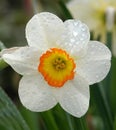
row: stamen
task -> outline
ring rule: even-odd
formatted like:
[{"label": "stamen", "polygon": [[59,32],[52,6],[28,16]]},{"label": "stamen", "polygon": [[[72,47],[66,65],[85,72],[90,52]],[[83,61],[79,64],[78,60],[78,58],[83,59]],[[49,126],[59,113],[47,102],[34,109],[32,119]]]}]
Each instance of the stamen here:
[{"label": "stamen", "polygon": [[66,65],[66,64],[65,60],[60,57],[56,58],[53,62],[53,65],[56,70],[59,71],[65,69]]}]

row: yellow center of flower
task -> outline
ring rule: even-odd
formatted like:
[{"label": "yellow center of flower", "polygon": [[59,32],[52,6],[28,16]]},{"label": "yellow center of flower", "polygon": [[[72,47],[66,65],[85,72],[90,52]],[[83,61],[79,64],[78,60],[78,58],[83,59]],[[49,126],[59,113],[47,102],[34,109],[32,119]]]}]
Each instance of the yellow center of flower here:
[{"label": "yellow center of flower", "polygon": [[40,63],[38,67],[38,71],[44,76],[44,78],[50,86],[55,87],[62,87],[67,80],[70,80],[74,78],[74,70],[76,66],[74,62],[73,58],[70,57],[69,54],[65,53],[67,52],[61,49],[55,48],[53,48],[49,50],[40,57]]}]

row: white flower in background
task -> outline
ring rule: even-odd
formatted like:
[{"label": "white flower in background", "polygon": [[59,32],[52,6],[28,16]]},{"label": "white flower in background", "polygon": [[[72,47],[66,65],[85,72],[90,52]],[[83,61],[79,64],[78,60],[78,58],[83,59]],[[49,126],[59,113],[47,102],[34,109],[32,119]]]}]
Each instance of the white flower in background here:
[{"label": "white flower in background", "polygon": [[22,103],[25,107],[32,111],[40,112],[48,110],[53,107],[58,103],[62,106],[63,109],[74,116],[79,117],[85,114],[88,109],[90,96],[89,91],[89,85],[93,84],[100,81],[104,79],[109,71],[110,67],[111,53],[107,47],[103,44],[99,42],[95,41],[89,41],[90,37],[89,30],[87,26],[79,21],[73,20],[68,20],[63,23],[62,20],[53,14],[46,12],[34,15],[31,20],[27,23],[26,30],[26,37],[28,42],[28,46],[18,48],[14,48],[2,51],[1,55],[6,62],[11,65],[14,70],[23,76],[19,84],[19,96]]},{"label": "white flower in background", "polygon": [[116,0],[70,0],[67,4],[67,6],[69,10],[74,18],[82,20],[82,22],[86,23],[89,27],[91,31],[95,31],[94,32],[95,37],[101,36],[101,40],[102,42],[106,42],[106,31],[112,31],[113,33],[113,42],[112,47],[113,53],[116,57]]}]

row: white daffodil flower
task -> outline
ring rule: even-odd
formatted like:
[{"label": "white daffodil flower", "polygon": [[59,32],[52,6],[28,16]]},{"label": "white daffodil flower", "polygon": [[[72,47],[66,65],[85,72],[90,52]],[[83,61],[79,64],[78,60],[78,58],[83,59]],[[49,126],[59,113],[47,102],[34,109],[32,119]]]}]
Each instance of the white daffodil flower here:
[{"label": "white daffodil flower", "polygon": [[109,71],[111,64],[110,62],[111,58],[111,53],[109,49],[103,44],[97,41],[90,41],[90,35],[88,27],[83,23],[79,21],[75,20],[68,20],[64,22],[55,15],[47,12],[45,12],[38,14],[34,15],[31,20],[27,23],[26,30],[26,37],[28,42],[28,46],[18,48],[14,48],[6,50],[3,50],[1,54],[3,59],[10,65],[11,65],[14,70],[23,76],[19,84],[19,96],[22,103],[25,107],[32,111],[40,112],[48,110],[55,106],[58,102],[63,109],[74,116],[79,117],[85,114],[88,109],[90,96],[89,91],[89,85],[93,84],[100,81],[104,79]]},{"label": "white daffodil flower", "polygon": [[67,4],[67,6],[69,10],[74,18],[82,20],[82,22],[86,23],[89,27],[91,31],[94,31],[94,35],[97,39],[98,36],[101,36],[101,41],[105,43],[106,41],[106,31],[110,31],[113,32],[113,39],[112,50],[114,55],[116,56],[116,0],[70,0]]}]

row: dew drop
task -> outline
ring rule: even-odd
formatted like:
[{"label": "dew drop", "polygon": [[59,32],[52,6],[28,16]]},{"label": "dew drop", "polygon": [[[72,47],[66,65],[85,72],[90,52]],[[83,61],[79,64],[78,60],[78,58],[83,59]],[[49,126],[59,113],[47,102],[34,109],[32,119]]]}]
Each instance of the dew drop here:
[{"label": "dew drop", "polygon": [[70,40],[72,43],[75,42],[75,39],[71,38]]},{"label": "dew drop", "polygon": [[99,75],[94,76],[98,79],[99,77]]},{"label": "dew drop", "polygon": [[74,31],[73,34],[75,36],[79,35],[78,34],[78,32]]}]

